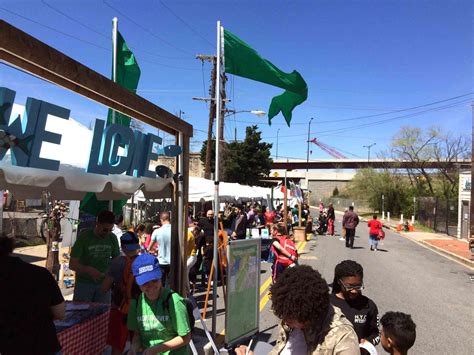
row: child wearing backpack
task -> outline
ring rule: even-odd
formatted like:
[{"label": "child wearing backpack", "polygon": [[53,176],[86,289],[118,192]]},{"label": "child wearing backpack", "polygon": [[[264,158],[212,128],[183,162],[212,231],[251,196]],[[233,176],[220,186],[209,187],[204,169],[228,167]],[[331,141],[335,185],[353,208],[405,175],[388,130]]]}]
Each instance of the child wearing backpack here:
[{"label": "child wearing backpack", "polygon": [[275,256],[275,259],[272,268],[273,282],[275,282],[278,277],[287,267],[291,267],[296,265],[298,257],[298,253],[294,241],[289,238],[286,234],[285,226],[279,224],[275,224],[272,229],[272,245],[271,249]]},{"label": "child wearing backpack", "polygon": [[186,302],[180,295],[163,286],[161,282],[161,272],[158,260],[153,255],[143,254],[136,258],[132,264],[132,271],[136,281],[142,292],[137,298],[132,300],[130,304],[127,322],[128,329],[134,333],[129,354],[133,355],[139,352],[146,354],[154,354],[161,353],[173,355],[183,355],[189,353],[189,343],[191,339],[191,330]]},{"label": "child wearing backpack", "polygon": [[126,342],[128,338],[129,334],[126,322],[131,299],[137,297],[141,291],[136,283],[133,275],[131,266],[140,251],[140,245],[138,236],[133,232],[125,232],[120,238],[121,248],[124,254],[113,259],[109,270],[102,283],[101,292],[105,293],[112,289],[112,301],[109,322],[109,328],[107,340],[107,344],[111,346],[113,355],[123,354]]}]

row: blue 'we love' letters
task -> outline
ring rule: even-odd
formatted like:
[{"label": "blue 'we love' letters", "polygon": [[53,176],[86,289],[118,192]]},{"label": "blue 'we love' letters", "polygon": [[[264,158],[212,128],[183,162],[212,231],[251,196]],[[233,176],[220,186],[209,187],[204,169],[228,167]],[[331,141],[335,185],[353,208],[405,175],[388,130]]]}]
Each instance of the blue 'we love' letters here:
[{"label": "blue 'we love' letters", "polygon": [[[104,120],[96,119],[87,172],[105,175],[125,173],[130,176],[155,178],[157,173],[149,170],[150,161],[157,159],[159,154],[164,154],[168,156],[176,156],[181,153],[181,146],[168,146],[157,150],[153,147],[162,143],[161,138],[153,134],[145,134],[117,124],[106,126]],[[16,92],[4,87],[0,89],[0,130],[7,136],[14,137],[19,141],[28,137],[29,146],[27,150],[13,144],[6,146],[0,146],[0,161],[4,157],[8,149],[11,149],[12,163],[17,166],[38,168],[58,171],[61,162],[53,159],[40,158],[41,145],[44,141],[56,144],[61,144],[61,134],[50,132],[45,129],[48,115],[53,115],[60,118],[68,120],[70,115],[70,110],[44,101],[28,98],[25,108],[25,116],[22,121],[19,116],[9,125],[10,117]],[[123,147],[124,154],[119,155],[119,147]]]}]

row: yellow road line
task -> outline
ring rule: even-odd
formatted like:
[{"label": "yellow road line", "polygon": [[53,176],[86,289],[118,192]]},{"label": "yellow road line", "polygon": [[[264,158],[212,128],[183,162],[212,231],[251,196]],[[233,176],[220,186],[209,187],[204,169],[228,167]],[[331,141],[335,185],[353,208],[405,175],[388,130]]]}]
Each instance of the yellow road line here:
[{"label": "yellow road line", "polygon": [[[269,300],[269,292],[268,290],[262,298],[261,296],[260,305],[260,312],[264,309]],[[271,275],[269,278],[260,289],[260,293],[262,296],[262,294],[270,284],[272,279]],[[297,248],[298,252],[301,252],[304,248],[307,242],[305,241],[303,241],[298,243]],[[262,290],[263,288],[263,292]]]},{"label": "yellow road line", "polygon": [[272,277],[270,276],[261,287],[260,290],[260,295],[265,292],[265,291],[271,283],[272,281]]},{"label": "yellow road line", "polygon": [[269,298],[269,292],[268,290],[262,298],[261,297],[260,304],[260,312],[262,312],[262,311],[268,302]]}]

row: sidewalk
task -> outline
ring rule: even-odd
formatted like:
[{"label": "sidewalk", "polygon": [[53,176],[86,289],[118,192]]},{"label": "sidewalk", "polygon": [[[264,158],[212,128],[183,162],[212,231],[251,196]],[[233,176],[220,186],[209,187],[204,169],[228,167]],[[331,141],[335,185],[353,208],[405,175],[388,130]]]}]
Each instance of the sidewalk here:
[{"label": "sidewalk", "polygon": [[428,248],[449,257],[453,258],[467,266],[474,268],[474,259],[469,248],[469,243],[463,239],[458,239],[445,234],[435,233],[418,232],[398,232],[400,235],[419,243]]}]

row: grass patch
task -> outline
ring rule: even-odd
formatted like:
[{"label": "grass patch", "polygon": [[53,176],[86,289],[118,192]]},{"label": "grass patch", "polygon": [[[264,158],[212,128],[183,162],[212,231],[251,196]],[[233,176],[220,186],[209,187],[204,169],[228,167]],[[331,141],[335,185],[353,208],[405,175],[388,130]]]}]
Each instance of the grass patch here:
[{"label": "grass patch", "polygon": [[431,228],[424,225],[420,224],[416,222],[415,221],[414,227],[414,231],[416,232],[420,232],[435,233],[435,231]]}]

